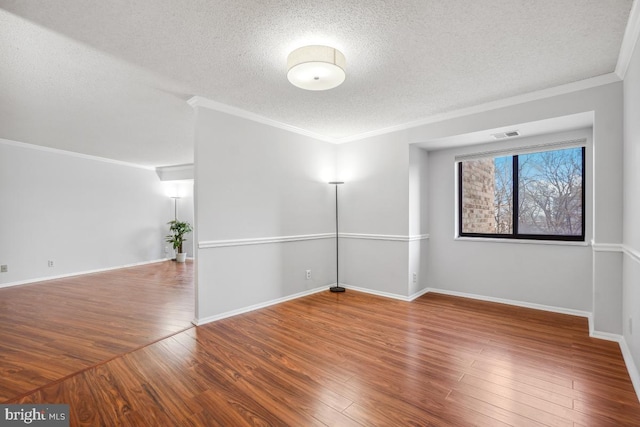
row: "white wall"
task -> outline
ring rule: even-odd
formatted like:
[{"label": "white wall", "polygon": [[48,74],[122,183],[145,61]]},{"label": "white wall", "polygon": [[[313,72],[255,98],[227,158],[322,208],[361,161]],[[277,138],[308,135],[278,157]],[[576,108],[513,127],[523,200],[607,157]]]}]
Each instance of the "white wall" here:
[{"label": "white wall", "polygon": [[[516,139],[502,142],[429,152],[429,181],[431,185],[429,212],[431,231],[427,281],[432,288],[581,311],[592,312],[592,250],[585,245],[559,244],[550,245],[531,241],[490,241],[474,239],[455,239],[455,230],[457,219],[455,173],[455,156],[494,150],[528,146],[583,138],[587,139],[586,162],[587,160],[586,177],[592,177],[591,156],[591,128],[580,131]],[[590,185],[588,185],[586,195],[586,211],[590,211],[592,207]],[[587,243],[591,237],[591,215],[587,215]]]},{"label": "white wall", "polygon": [[[151,261],[164,258],[164,236],[167,231],[165,224],[170,201],[164,194],[162,184],[154,171],[77,156],[58,151],[45,151],[36,147],[0,139],[0,193],[2,197],[0,213],[0,264],[8,265],[9,272],[0,274],[0,283],[6,285],[44,278],[109,268]],[[54,260],[54,268],[47,267],[48,260]]]},{"label": "white wall", "polygon": [[[223,113],[198,107],[196,124],[196,199],[198,288],[197,321],[206,321],[229,313],[330,285],[335,279],[335,192],[329,181],[335,180],[335,145]],[[272,238],[276,240],[293,237],[299,240],[256,244],[257,239]],[[305,280],[306,269],[312,270],[312,279]],[[318,234],[325,236],[319,239],[313,237]],[[224,242],[234,246],[220,246]]]},{"label": "white wall", "polygon": [[[624,215],[623,226],[624,234],[623,281],[623,302],[622,313],[623,335],[633,357],[636,367],[640,367],[640,166],[640,49],[637,44],[624,81]],[[630,319],[634,327],[630,329]],[[636,372],[636,378],[640,376],[640,372]]]}]

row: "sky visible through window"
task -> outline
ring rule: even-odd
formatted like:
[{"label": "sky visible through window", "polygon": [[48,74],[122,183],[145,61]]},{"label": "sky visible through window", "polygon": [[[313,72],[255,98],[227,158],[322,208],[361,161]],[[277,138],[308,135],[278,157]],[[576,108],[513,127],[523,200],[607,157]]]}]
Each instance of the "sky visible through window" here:
[{"label": "sky visible through window", "polygon": [[583,223],[583,147],[576,147],[488,159],[462,162],[461,167],[462,192],[461,197],[461,233],[479,234],[547,236],[582,236],[584,232]]},{"label": "sky visible through window", "polygon": [[519,233],[528,234],[582,235],[582,148],[569,148],[565,149],[522,155],[518,156],[518,181],[519,203],[518,215]]}]

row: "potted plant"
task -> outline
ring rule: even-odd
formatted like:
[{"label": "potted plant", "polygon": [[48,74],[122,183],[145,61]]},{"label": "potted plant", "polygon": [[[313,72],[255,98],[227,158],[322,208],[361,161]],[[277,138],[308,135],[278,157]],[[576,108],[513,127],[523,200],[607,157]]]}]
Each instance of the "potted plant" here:
[{"label": "potted plant", "polygon": [[185,262],[186,257],[186,253],[183,252],[183,244],[186,240],[184,236],[188,233],[192,231],[191,225],[187,222],[179,221],[177,219],[169,222],[171,234],[166,236],[166,242],[171,243],[176,253],[176,262]]}]

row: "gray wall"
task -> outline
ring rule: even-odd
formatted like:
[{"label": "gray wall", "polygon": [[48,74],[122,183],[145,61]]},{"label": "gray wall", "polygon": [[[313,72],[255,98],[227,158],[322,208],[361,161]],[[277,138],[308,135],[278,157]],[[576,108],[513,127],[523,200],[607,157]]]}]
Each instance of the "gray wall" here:
[{"label": "gray wall", "polygon": [[341,279],[346,285],[395,296],[408,296],[409,270],[409,148],[403,131],[338,145],[338,173],[345,182],[340,201],[341,212],[340,231],[344,235],[341,239],[341,263],[343,273]]},{"label": "gray wall", "polygon": [[[591,128],[580,131],[517,139],[509,141],[429,152],[430,208],[429,213],[431,229],[430,252],[427,280],[430,288],[452,291],[586,312],[592,311],[592,250],[585,244],[578,246],[573,243],[544,244],[532,241],[491,241],[487,239],[454,239],[457,219],[455,173],[455,156],[495,150],[536,145],[582,138],[587,138],[586,177],[592,177],[591,157]],[[591,185],[589,183],[586,194],[586,209],[589,213],[593,208]],[[587,243],[591,237],[591,215],[587,215]]]},{"label": "gray wall", "polygon": [[[623,334],[634,360],[636,367],[640,367],[640,49],[637,44],[624,81],[624,208],[623,306],[622,311]],[[636,378],[640,377],[640,372],[636,372]],[[634,324],[630,329],[630,322]]]},{"label": "gray wall", "polygon": [[[484,111],[336,146],[291,132],[199,107],[196,132],[196,207],[198,251],[198,320],[204,321],[317,289],[334,282],[334,240],[326,236],[333,232],[333,188],[325,183],[336,178],[346,182],[340,187],[341,281],[348,286],[405,299],[431,288],[551,307],[573,312],[592,313],[595,334],[622,334],[622,239],[622,83],[614,83],[488,111]],[[420,145],[440,138],[576,114],[585,113],[593,116],[593,130],[580,133],[589,139],[587,154],[587,244],[579,245],[455,240],[455,154],[478,150],[472,147],[425,152]],[[522,140],[516,144],[539,144],[545,137]],[[303,279],[306,268],[314,271],[312,280]],[[551,138],[573,138],[574,133]],[[418,273],[418,283],[413,283],[413,272]]]},{"label": "gray wall", "polygon": [[427,281],[422,279],[428,272],[429,250],[430,246],[429,237],[429,170],[428,166],[429,156],[427,151],[411,144],[409,153],[410,157],[409,174],[409,236],[422,236],[419,240],[411,241],[409,245],[409,296],[415,295],[426,289]]},{"label": "gray wall", "polygon": [[[599,332],[618,334],[622,332],[621,316],[622,306],[622,281],[620,273],[622,253],[611,249],[622,242],[622,132],[622,83],[620,82],[523,103],[504,108],[472,114],[420,126],[407,130],[409,143],[424,143],[435,139],[580,113],[593,112],[593,175],[590,183],[593,191],[593,203],[591,235],[594,242],[592,248],[592,289],[593,295],[592,308],[594,329]],[[485,276],[487,297],[496,297],[508,291],[499,287],[491,288],[491,277],[495,272],[479,263],[472,263],[468,267]],[[439,197],[433,193],[438,186],[449,184],[430,181],[430,235],[435,233],[434,215],[438,209]],[[476,251],[500,251],[499,244],[488,242],[483,244],[476,244]],[[564,307],[569,296],[560,294],[558,299],[551,301],[551,296],[545,296],[551,306]],[[517,266],[525,262],[522,257],[515,257],[516,251],[504,250],[498,255],[513,259]],[[581,296],[577,296],[578,300],[564,308],[583,307],[587,301]],[[542,297],[531,290],[520,298]],[[429,253],[435,254],[439,251],[432,239]],[[468,242],[458,242],[455,248],[463,248]],[[449,182],[453,181],[453,164],[451,167]],[[444,286],[438,282],[427,286]],[[430,161],[430,167],[438,162]],[[552,252],[560,249],[544,249]],[[436,171],[430,171],[431,177]]]},{"label": "gray wall", "polygon": [[[0,193],[2,197],[0,213],[0,264],[8,264],[9,272],[0,274],[0,284],[10,285],[29,281],[147,262],[164,258],[164,236],[167,232],[166,223],[171,201],[165,196],[163,187],[155,171],[78,156],[58,151],[47,151],[37,147],[0,140]],[[48,260],[54,260],[54,268],[47,267]]]},{"label": "gray wall", "polygon": [[[223,113],[198,107],[196,126],[196,196],[198,295],[196,319],[202,322],[252,307],[314,290],[335,281],[335,222],[334,187],[327,183],[335,179],[335,145]],[[311,280],[305,279],[305,269],[313,271]]]}]

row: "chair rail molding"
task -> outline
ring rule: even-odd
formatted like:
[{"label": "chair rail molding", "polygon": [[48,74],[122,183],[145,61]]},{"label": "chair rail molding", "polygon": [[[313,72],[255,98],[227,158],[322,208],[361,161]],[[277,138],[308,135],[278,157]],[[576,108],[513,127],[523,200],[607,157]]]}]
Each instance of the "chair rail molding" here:
[{"label": "chair rail molding", "polygon": [[340,238],[355,239],[375,240],[396,241],[407,242],[423,240],[429,239],[429,234],[413,235],[397,235],[375,234],[348,233],[347,233],[339,233]]},{"label": "chair rail molding", "polygon": [[627,245],[620,243],[597,243],[593,241],[591,243],[594,252],[616,252],[623,253],[627,255],[633,260],[640,263],[640,251],[637,250]]},{"label": "chair rail molding", "polygon": [[[332,233],[326,233],[268,237],[250,238],[221,240],[203,241],[198,242],[198,249],[207,249],[225,247],[280,243],[326,239],[335,238],[336,234]],[[392,241],[408,242],[419,241],[429,239],[429,234],[415,235],[397,235],[375,234],[345,233],[338,233],[339,238]]]},{"label": "chair rail molding", "polygon": [[198,249],[207,249],[225,247],[254,245],[263,244],[282,243],[300,241],[304,241],[324,239],[335,238],[335,233],[322,233],[318,234],[295,235],[285,236],[266,237],[222,240],[206,241],[198,241]]}]

